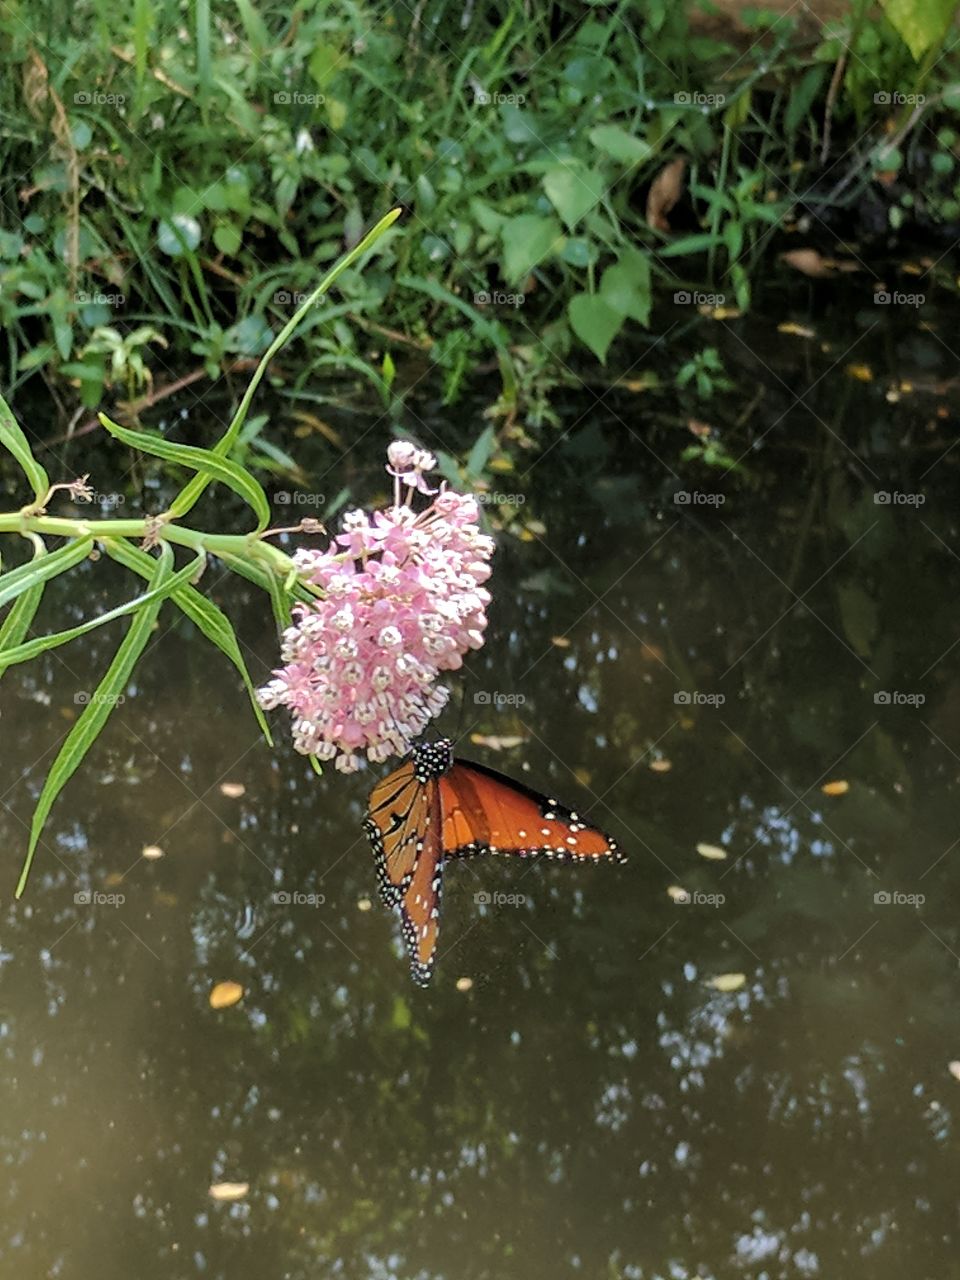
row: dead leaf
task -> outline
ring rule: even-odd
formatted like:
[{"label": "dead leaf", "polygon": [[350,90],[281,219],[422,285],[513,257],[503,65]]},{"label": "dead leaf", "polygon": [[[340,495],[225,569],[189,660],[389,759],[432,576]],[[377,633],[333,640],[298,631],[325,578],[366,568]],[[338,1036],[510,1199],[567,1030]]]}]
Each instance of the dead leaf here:
[{"label": "dead leaf", "polygon": [[742,973],[725,973],[708,980],[707,985],[720,992],[732,992],[737,990],[744,986],[746,982],[746,975]]},{"label": "dead leaf", "polygon": [[948,1065],[948,1069],[951,1075],[960,1082],[960,1060],[953,1060]]},{"label": "dead leaf", "polygon": [[699,843],[696,847],[697,853],[709,860],[724,860],[728,858],[728,852],[721,847],[704,843]]},{"label": "dead leaf", "polygon": [[235,783],[225,782],[220,784],[220,791],[225,797],[232,798],[239,798],[245,794],[245,785],[241,783]]},{"label": "dead leaf", "polygon": [[209,1003],[211,1008],[216,1009],[228,1008],[238,1003],[245,994],[242,985],[234,981],[224,981],[216,984],[212,989],[209,996]]},{"label": "dead leaf", "polygon": [[164,856],[164,851],[159,845],[147,845],[142,848],[142,857],[148,860],[158,860]]},{"label": "dead leaf", "polygon": [[784,322],[777,326],[778,332],[790,335],[811,339],[816,337],[815,331],[812,328],[792,322]]},{"label": "dead leaf", "polygon": [[556,647],[563,649],[570,648],[571,642],[569,638],[565,636],[555,636],[551,638],[551,643]]},{"label": "dead leaf", "polygon": [[683,191],[686,160],[681,157],[671,162],[661,169],[652,183],[647,197],[646,212],[646,221],[652,228],[663,231],[671,231],[667,216],[677,203]]},{"label": "dead leaf", "polygon": [[523,744],[528,739],[524,736],[518,735],[507,735],[503,736],[479,734],[475,733],[470,735],[470,740],[473,744],[486,746],[494,751],[507,750]]},{"label": "dead leaf", "polygon": [[658,758],[651,761],[649,765],[650,770],[656,773],[664,773],[669,772],[672,768],[672,762],[665,758]]},{"label": "dead leaf", "polygon": [[839,273],[857,272],[861,269],[859,263],[849,259],[839,259],[827,258],[814,248],[800,248],[781,253],[778,257],[788,265],[811,278],[830,278]]},{"label": "dead leaf", "polygon": [[839,796],[847,793],[850,788],[849,782],[845,780],[836,780],[825,783],[821,786],[821,790],[825,795],[832,796]]},{"label": "dead leaf", "polygon": [[367,897],[363,897],[358,900],[357,905],[358,909],[362,912],[366,912],[371,910],[373,905],[371,899]]},{"label": "dead leaf", "polygon": [[461,992],[466,992],[472,989],[473,985],[473,979],[469,977],[459,977],[456,982],[456,989]]},{"label": "dead leaf", "polygon": [[697,309],[700,314],[709,319],[716,321],[720,321],[739,318],[743,315],[743,311],[739,308],[732,306],[701,304]]},{"label": "dead leaf", "polygon": [[211,1185],[209,1189],[209,1195],[215,1200],[223,1202],[230,1202],[242,1199],[249,1193],[249,1182],[223,1182]]},{"label": "dead leaf", "polygon": [[873,372],[870,366],[866,364],[851,363],[845,366],[845,371],[847,375],[859,381],[868,383],[873,381]]}]

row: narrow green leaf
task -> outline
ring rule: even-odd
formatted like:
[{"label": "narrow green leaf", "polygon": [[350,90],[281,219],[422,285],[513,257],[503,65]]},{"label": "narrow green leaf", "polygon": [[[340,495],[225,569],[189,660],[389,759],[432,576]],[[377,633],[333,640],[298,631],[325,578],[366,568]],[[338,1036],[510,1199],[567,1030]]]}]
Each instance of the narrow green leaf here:
[{"label": "narrow green leaf", "polygon": [[[46,778],[32,819],[28,848],[16,890],[17,899],[23,894],[42,830],[51,808],[64,786],[76,770],[103,728],[147,643],[163,602],[161,598],[156,597],[140,609],[133,619],[108,669],[81,715],[69,732]],[[151,588],[159,588],[170,578],[173,562],[173,552],[167,544],[162,544],[151,581]]]},{"label": "narrow green leaf", "polygon": [[[239,643],[229,618],[211,601],[191,585],[178,587],[173,593],[173,601],[198,628],[229,660],[239,673],[249,697],[255,716],[268,744],[274,746],[267,720],[256,698],[255,689],[239,647]],[[154,563],[147,554],[119,539],[104,539],[104,547],[113,559],[148,579]]]},{"label": "narrow green leaf", "polygon": [[[67,643],[99,627],[134,612],[155,599],[166,599],[184,584],[193,580],[202,572],[206,559],[206,553],[201,549],[192,561],[159,587],[152,588],[124,604],[106,612],[75,627],[49,635],[38,637],[5,650],[0,650],[0,675],[10,666],[30,660],[42,653]],[[156,562],[145,556],[152,568]]]},{"label": "narrow green leaf", "polygon": [[[113,422],[105,414],[99,413],[100,421],[110,434],[133,448],[206,474],[212,479],[220,480],[237,493],[252,507],[258,518],[257,532],[267,527],[271,514],[267,497],[259,483],[238,464],[205,449],[171,442],[159,437],[125,428]],[[168,509],[173,517],[183,516],[182,495]]]},{"label": "narrow green leaf", "polygon": [[48,580],[69,569],[87,557],[93,544],[93,533],[78,538],[48,555],[43,555],[0,576],[0,607],[29,589]]},{"label": "narrow green leaf", "polygon": [[35,459],[26,437],[5,400],[0,395],[0,443],[16,458],[26,475],[33,489],[36,501],[40,502],[49,490],[50,486],[46,471]]}]

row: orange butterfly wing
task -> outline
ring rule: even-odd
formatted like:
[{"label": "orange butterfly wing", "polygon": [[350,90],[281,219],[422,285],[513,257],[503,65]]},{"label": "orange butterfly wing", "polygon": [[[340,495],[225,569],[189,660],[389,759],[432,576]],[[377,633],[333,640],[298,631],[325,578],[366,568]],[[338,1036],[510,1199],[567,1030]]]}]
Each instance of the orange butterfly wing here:
[{"label": "orange butterfly wing", "polygon": [[445,857],[463,857],[486,853],[587,862],[595,862],[608,858],[616,862],[625,861],[614,840],[578,813],[487,767],[458,759],[439,782],[443,828],[443,848]]},{"label": "orange butterfly wing", "polygon": [[439,933],[443,854],[441,840],[442,825],[439,790],[436,778],[421,783],[415,775],[413,762],[408,762],[375,786],[371,792],[368,813],[363,824],[374,850],[380,895],[385,904],[400,909],[403,940],[411,960],[411,974],[418,984],[425,985],[431,976]]}]

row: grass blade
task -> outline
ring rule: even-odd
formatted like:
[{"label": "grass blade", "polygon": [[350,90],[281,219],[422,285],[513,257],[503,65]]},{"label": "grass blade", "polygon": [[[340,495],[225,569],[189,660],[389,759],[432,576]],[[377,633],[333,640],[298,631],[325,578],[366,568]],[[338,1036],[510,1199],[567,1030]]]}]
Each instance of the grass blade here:
[{"label": "grass blade", "polygon": [[[155,622],[163,603],[163,598],[156,594],[134,617],[108,669],[81,715],[69,732],[46,778],[32,818],[29,843],[16,890],[16,897],[20,898],[24,892],[41,832],[54,802],[67,782],[79,766],[103,728],[149,639]],[[162,544],[150,582],[151,588],[160,588],[171,576],[173,553],[168,545]]]},{"label": "grass blade", "polygon": [[25,473],[33,489],[36,501],[41,502],[50,488],[49,480],[46,471],[35,459],[26,437],[5,400],[0,395],[0,442],[16,459]]},{"label": "grass blade", "polygon": [[39,557],[0,576],[0,607],[27,590],[50,579],[67,570],[87,557],[93,544],[93,533],[75,540],[53,552]]}]

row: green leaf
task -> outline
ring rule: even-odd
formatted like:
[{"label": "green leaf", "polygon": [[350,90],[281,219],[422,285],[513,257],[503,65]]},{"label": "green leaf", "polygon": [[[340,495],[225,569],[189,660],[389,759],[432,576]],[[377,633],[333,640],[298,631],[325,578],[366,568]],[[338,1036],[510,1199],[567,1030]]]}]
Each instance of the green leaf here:
[{"label": "green leaf", "polygon": [[714,246],[721,243],[721,236],[711,233],[697,233],[683,237],[657,249],[658,254],[662,257],[672,257],[702,253]]},{"label": "green leaf", "polygon": [[793,134],[801,123],[808,117],[812,104],[817,97],[826,74],[826,68],[822,66],[812,66],[793,89],[784,116],[784,129],[788,136]]},{"label": "green leaf", "polygon": [[0,443],[15,457],[29,480],[38,503],[44,498],[50,487],[49,481],[46,471],[35,459],[26,437],[5,400],[0,395]]},{"label": "green leaf", "polygon": [[[0,651],[0,675],[9,667],[32,659],[42,653],[67,643],[101,626],[135,612],[144,605],[155,599],[165,599],[184,584],[197,578],[203,570],[206,560],[206,553],[200,549],[192,561],[161,585],[145,592],[124,604],[97,616],[73,628],[34,639]],[[152,566],[156,563],[146,556]]]},{"label": "green leaf", "polygon": [[495,427],[489,424],[478,438],[472,447],[466,463],[467,474],[472,477],[480,477],[496,445],[497,440]]},{"label": "green leaf", "polygon": [[944,38],[957,7],[957,0],[879,0],[887,18],[909,49],[915,61],[919,61],[931,46]]},{"label": "green leaf", "polygon": [[598,171],[571,164],[552,169],[544,175],[543,182],[544,190],[569,230],[573,230],[577,224],[602,198],[606,190],[606,183]]},{"label": "green leaf", "polygon": [[654,149],[645,141],[632,135],[618,125],[606,124],[597,126],[591,130],[588,136],[593,145],[621,164],[630,165],[640,162],[652,154]]},{"label": "green leaf", "polygon": [[650,270],[648,258],[636,250],[625,250],[616,264],[609,267],[604,271],[601,281],[600,296],[607,305],[623,317],[628,317],[647,327],[649,323],[652,301]]},{"label": "green leaf", "polygon": [[213,234],[214,243],[219,251],[229,256],[235,255],[242,242],[242,234],[240,230],[234,223],[221,222],[216,225]]},{"label": "green leaf", "polygon": [[555,219],[538,215],[525,214],[508,219],[501,228],[501,238],[504,249],[504,275],[510,283],[522,282],[530,272],[543,258],[561,246],[564,235]]},{"label": "green leaf", "polygon": [[[173,443],[161,437],[125,428],[111,421],[105,414],[101,413],[99,419],[109,433],[122,442],[145,453],[191,468],[226,484],[248,502],[258,517],[257,533],[268,526],[271,515],[268,501],[260,484],[238,464],[211,451],[197,447]],[[182,493],[169,508],[169,514],[175,518],[183,515]]]},{"label": "green leaf", "polygon": [[318,87],[323,90],[340,68],[347,65],[347,59],[336,46],[329,44],[318,44],[314,50],[308,62],[308,69],[311,77]]},{"label": "green leaf", "polygon": [[41,556],[0,576],[0,607],[29,589],[48,580],[69,569],[88,556],[93,542],[93,534],[88,534],[71,542],[52,553]]},{"label": "green leaf", "polygon": [[[23,639],[29,629],[41,601],[45,584],[41,581],[28,588],[16,599],[0,627],[0,657],[5,651],[15,648]],[[47,554],[46,548],[38,536],[34,544],[34,560]],[[0,668],[1,675],[4,668]]]},{"label": "green leaf", "polygon": [[[210,641],[226,656],[239,673],[249,697],[255,716],[267,743],[272,747],[273,741],[267,720],[256,698],[255,688],[243,658],[235,632],[227,615],[215,604],[191,585],[179,586],[172,594],[173,601],[201,632]],[[110,556],[143,577],[150,578],[153,566],[151,557],[138,548],[132,547],[122,539],[103,539],[104,547]]]},{"label": "green leaf", "polygon": [[567,308],[574,334],[604,363],[608,347],[623,325],[623,316],[615,310],[600,296],[581,293],[571,298]]},{"label": "green leaf", "polygon": [[[45,780],[32,818],[28,848],[16,890],[17,899],[23,894],[39,839],[53,803],[69,779],[77,769],[107,721],[149,639],[163,600],[156,596],[135,615],[107,671],[82,713],[69,732]],[[173,555],[169,545],[162,544],[150,583],[152,588],[161,587],[172,573]]]}]

